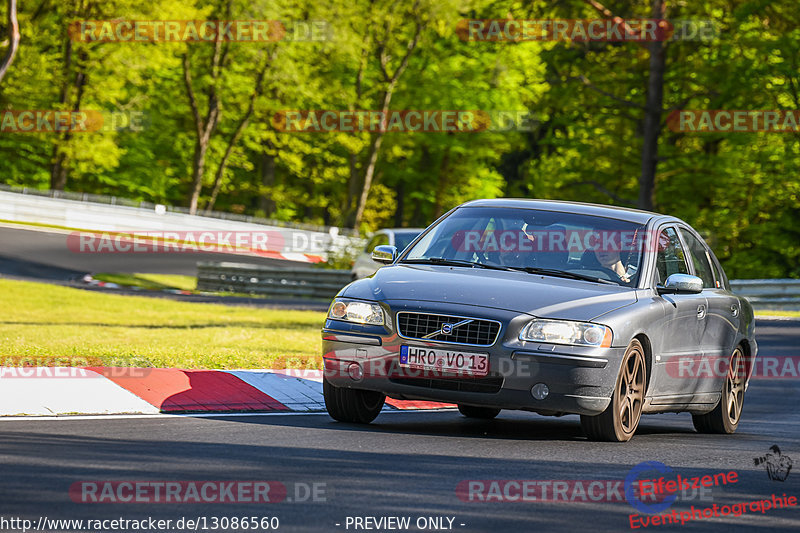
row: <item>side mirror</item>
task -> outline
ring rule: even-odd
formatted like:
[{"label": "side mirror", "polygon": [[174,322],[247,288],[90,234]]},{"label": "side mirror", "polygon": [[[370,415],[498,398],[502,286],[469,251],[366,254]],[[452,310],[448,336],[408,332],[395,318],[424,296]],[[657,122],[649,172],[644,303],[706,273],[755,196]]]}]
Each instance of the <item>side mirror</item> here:
[{"label": "side mirror", "polygon": [[397,248],[395,246],[385,245],[376,246],[371,255],[372,260],[379,263],[388,264],[392,263],[397,258],[398,254]]},{"label": "side mirror", "polygon": [[703,281],[700,277],[684,274],[677,273],[668,276],[663,286],[658,286],[657,290],[659,294],[696,294],[702,292],[703,288]]}]

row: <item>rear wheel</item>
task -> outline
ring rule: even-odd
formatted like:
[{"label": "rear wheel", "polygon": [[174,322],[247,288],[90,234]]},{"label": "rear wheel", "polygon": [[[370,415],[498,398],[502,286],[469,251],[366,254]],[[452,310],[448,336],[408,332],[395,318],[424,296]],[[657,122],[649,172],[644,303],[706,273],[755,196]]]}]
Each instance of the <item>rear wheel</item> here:
[{"label": "rear wheel", "polygon": [[458,409],[462,415],[469,418],[486,419],[493,419],[500,413],[501,409],[486,407],[481,407],[459,404]]},{"label": "rear wheel", "polygon": [[365,424],[372,422],[380,412],[385,402],[386,396],[379,392],[345,388],[333,385],[323,376],[323,392],[326,409],[331,417],[338,421]]},{"label": "rear wheel", "polygon": [[637,429],[641,416],[644,398],[646,378],[646,367],[643,348],[641,342],[637,339],[633,339],[629,345],[625,353],[610,404],[604,412],[597,416],[581,415],[581,424],[584,432],[590,440],[616,442],[624,442],[630,440]]},{"label": "rear wheel", "polygon": [[737,347],[732,354],[729,364],[729,371],[722,389],[719,402],[713,411],[704,415],[692,415],[693,424],[696,430],[701,433],[730,434],[735,432],[739,423],[743,406],[745,373],[744,358],[741,347]]}]

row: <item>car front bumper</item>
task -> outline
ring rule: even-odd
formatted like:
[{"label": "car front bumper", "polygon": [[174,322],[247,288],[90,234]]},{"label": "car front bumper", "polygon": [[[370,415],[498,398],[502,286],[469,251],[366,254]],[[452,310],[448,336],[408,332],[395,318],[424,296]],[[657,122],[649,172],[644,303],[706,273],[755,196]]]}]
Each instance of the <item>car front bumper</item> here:
[{"label": "car front bumper", "polygon": [[[518,340],[518,333],[533,316],[500,310],[424,302],[401,301],[384,303],[389,319],[387,326],[366,326],[328,319],[322,332],[325,377],[333,386],[379,391],[395,399],[415,399],[533,411],[545,414],[600,414],[609,405],[625,347],[597,348],[547,344]],[[481,317],[500,321],[502,325],[497,342],[488,347],[405,339],[399,336],[394,326],[397,311],[408,311]],[[399,353],[402,345],[488,354],[490,368],[487,377],[466,377],[440,373],[432,374],[399,366]],[[534,398],[531,388],[538,384],[545,384],[550,393],[543,399]]]}]

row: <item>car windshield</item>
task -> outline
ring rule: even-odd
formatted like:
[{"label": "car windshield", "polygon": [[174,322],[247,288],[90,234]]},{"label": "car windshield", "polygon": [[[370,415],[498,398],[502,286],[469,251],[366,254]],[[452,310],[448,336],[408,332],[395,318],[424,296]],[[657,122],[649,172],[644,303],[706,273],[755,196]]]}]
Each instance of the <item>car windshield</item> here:
[{"label": "car windshield", "polygon": [[625,286],[636,286],[639,277],[643,243],[645,239],[644,226],[621,220],[581,214],[519,208],[475,207],[461,207],[434,227],[401,258],[400,263],[436,263],[454,266],[497,267],[507,270],[520,270],[532,273],[582,279],[604,283],[612,282]]}]

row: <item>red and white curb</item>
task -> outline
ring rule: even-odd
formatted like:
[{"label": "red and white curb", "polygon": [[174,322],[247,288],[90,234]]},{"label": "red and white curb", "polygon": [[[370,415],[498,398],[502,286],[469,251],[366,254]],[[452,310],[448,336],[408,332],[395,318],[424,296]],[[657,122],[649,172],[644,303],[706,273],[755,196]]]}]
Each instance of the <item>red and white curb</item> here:
[{"label": "red and white curb", "polygon": [[[165,368],[130,368],[0,367],[0,416],[35,415],[125,414],[262,412],[271,413],[305,412],[325,412],[322,390],[322,372],[317,370],[188,370]],[[387,398],[385,410],[441,409],[455,406],[434,402],[393,400]]]}]

